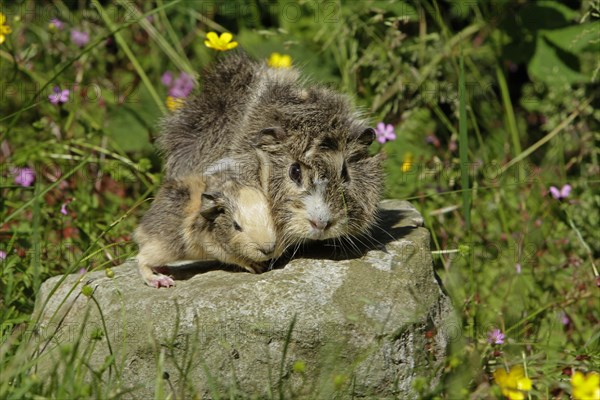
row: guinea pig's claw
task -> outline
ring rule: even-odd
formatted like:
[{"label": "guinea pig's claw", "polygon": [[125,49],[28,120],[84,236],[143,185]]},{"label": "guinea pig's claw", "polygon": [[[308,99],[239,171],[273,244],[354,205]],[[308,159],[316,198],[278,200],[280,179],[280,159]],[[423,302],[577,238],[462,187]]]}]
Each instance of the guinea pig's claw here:
[{"label": "guinea pig's claw", "polygon": [[256,274],[259,274],[263,272],[267,269],[268,265],[268,262],[254,262],[256,263],[252,263],[250,266],[249,272]]},{"label": "guinea pig's claw", "polygon": [[171,278],[167,276],[161,274],[157,274],[150,282],[150,285],[156,288],[165,287],[169,287],[174,286],[174,280]]}]

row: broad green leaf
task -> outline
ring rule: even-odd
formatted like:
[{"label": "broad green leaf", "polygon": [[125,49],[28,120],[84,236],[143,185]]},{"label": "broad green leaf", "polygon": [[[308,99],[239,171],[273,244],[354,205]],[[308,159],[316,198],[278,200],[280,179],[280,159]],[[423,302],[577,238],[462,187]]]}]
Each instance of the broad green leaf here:
[{"label": "broad green leaf", "polygon": [[513,10],[510,8],[505,9],[503,18],[502,29],[510,38],[510,42],[503,49],[503,57],[504,57],[516,63],[529,63],[534,53],[538,38],[543,31],[548,32],[552,30],[561,29],[573,23],[571,22],[577,18],[577,12],[557,2],[551,1],[539,1],[526,4],[521,9]]},{"label": "broad green leaf", "polygon": [[107,133],[115,142],[119,148],[126,152],[147,150],[151,149],[149,138],[149,129],[143,123],[135,112],[126,107],[120,107],[113,113],[106,129]]},{"label": "broad green leaf", "polygon": [[554,29],[562,27],[570,23],[578,17],[579,13],[576,11],[556,1],[535,1],[537,2],[532,2],[523,8],[519,15],[523,22],[528,26],[530,30],[545,29]]},{"label": "broad green leaf", "polygon": [[[537,39],[535,52],[528,66],[529,75],[549,85],[560,85],[586,82],[590,80],[574,68],[573,64],[578,62],[576,56],[564,51],[548,42],[541,34]],[[571,66],[566,63],[569,62]]]},{"label": "broad green leaf", "polygon": [[132,93],[127,96],[126,103],[120,106],[115,107],[107,114],[109,119],[105,128],[108,136],[113,139],[118,148],[127,152],[137,151],[152,152],[152,147],[150,139],[153,132],[157,130],[159,119],[162,114],[156,105],[149,93],[143,85],[139,85]]},{"label": "broad green leaf", "polygon": [[543,31],[543,35],[553,43],[563,49],[572,52],[578,52],[588,50],[600,50],[600,21],[595,21],[595,22],[570,26],[565,28],[548,31]]}]

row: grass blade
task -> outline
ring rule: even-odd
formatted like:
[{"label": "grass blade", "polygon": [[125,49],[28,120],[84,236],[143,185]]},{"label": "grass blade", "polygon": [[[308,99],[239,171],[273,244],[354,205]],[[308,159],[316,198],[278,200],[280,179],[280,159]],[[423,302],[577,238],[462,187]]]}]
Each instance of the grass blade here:
[{"label": "grass blade", "polygon": [[510,133],[513,146],[513,152],[515,156],[522,152],[520,142],[518,130],[516,123],[514,112],[506,79],[502,70],[499,65],[496,68],[496,73],[499,86],[506,115],[508,126]]},{"label": "grass blade", "polygon": [[[192,67],[188,59],[180,54],[185,54],[181,48],[180,53],[174,49],[165,38],[146,18],[140,19],[140,24],[142,27],[159,46],[169,58],[177,67],[178,69],[187,73],[192,76],[196,76],[196,72]],[[130,2],[125,0],[119,0],[118,4],[125,8],[133,15],[138,19],[143,13]]]},{"label": "grass blade", "polygon": [[[152,83],[146,74],[137,58],[119,32],[115,32],[114,36],[118,44],[127,56],[131,62],[151,96],[163,114],[167,113],[166,107],[156,91]],[[109,17],[100,3],[96,0],[94,0],[92,3],[96,8],[110,31],[115,31],[115,26],[113,22]]]},{"label": "grass blade", "polygon": [[42,198],[40,195],[40,182],[35,182],[34,197],[32,221],[32,249],[33,251],[31,263],[33,274],[33,286],[37,291],[41,284],[41,247],[42,249],[41,240],[41,208]]},{"label": "grass blade", "polygon": [[291,340],[292,333],[296,323],[297,316],[298,315],[294,314],[287,333],[284,344],[280,366],[279,374],[278,389],[280,399],[284,399],[285,397],[283,392],[284,390],[283,386],[285,363],[286,358],[289,344],[290,344]]},{"label": "grass blade", "polygon": [[501,168],[499,172],[501,174],[505,173],[508,169],[533,153],[542,146],[548,142],[564,129],[584,110],[589,106],[593,99],[590,98],[584,102],[564,120],[550,132],[542,138],[522,152],[516,156]]},{"label": "grass blade", "polygon": [[465,220],[465,227],[468,232],[471,227],[471,220],[470,211],[472,199],[472,193],[469,189],[469,169],[468,146],[467,125],[465,85],[464,60],[461,55],[460,62],[459,91],[459,149],[461,176],[461,183],[463,206],[463,213]]}]

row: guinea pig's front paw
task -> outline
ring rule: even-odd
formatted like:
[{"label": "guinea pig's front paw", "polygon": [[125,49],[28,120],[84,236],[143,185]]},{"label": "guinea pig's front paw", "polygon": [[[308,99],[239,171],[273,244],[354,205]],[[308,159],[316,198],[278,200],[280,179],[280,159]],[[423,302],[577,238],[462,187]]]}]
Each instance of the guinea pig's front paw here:
[{"label": "guinea pig's front paw", "polygon": [[269,266],[269,262],[267,261],[265,262],[253,262],[249,264],[246,268],[249,272],[258,274],[259,273],[265,272],[268,268]]},{"label": "guinea pig's front paw", "polygon": [[167,287],[167,288],[175,285],[173,279],[165,275],[161,274],[155,274],[152,279],[149,280],[148,284],[153,287],[158,288],[163,287]]}]

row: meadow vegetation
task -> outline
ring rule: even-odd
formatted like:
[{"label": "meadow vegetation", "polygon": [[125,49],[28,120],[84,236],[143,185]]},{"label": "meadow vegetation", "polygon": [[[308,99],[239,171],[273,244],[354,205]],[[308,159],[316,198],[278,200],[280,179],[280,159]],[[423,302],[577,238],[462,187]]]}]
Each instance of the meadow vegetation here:
[{"label": "meadow vegetation", "polygon": [[[106,269],[120,264],[136,253],[130,235],[161,180],[161,159],[152,145],[159,133],[157,121],[202,85],[202,68],[224,53],[205,44],[207,32],[232,32],[232,40],[253,56],[284,68],[291,62],[313,80],[349,93],[379,129],[372,151],[385,153],[386,197],[410,200],[422,213],[432,237],[435,268],[461,319],[462,329],[452,333],[452,343],[441,383],[432,390],[424,377],[415,383],[421,398],[558,398],[599,399],[600,317],[598,262],[600,258],[600,148],[600,36],[600,4],[599,0],[539,1],[496,0],[418,1],[239,0],[234,2],[157,0],[153,3],[135,0],[54,2],[19,1],[0,4],[0,161],[0,237],[0,398],[120,397],[126,395],[117,380],[84,383],[85,353],[60,376],[36,370],[37,358],[30,357],[32,325],[29,320],[40,283],[54,275]],[[78,342],[64,349],[65,359],[73,360]],[[342,397],[350,390],[345,380],[336,387]]]}]

